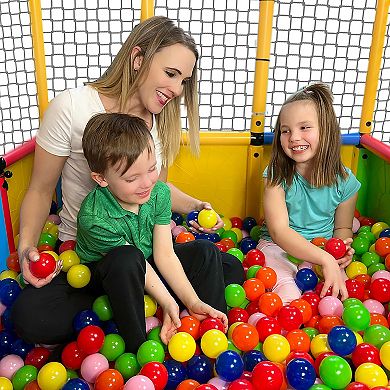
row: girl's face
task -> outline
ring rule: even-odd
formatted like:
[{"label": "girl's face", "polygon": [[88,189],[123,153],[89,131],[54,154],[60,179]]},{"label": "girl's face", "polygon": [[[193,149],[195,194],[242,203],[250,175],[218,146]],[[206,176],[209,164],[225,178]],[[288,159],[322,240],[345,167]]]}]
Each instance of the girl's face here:
[{"label": "girl's face", "polygon": [[185,84],[191,76],[193,72],[196,60],[194,53],[186,47],[180,44],[177,44],[160,49],[162,50],[156,52],[151,62],[150,69],[145,79],[141,84],[138,91],[138,98],[145,109],[154,114],[159,114],[167,103],[171,100],[181,95]]},{"label": "girl's face", "polygon": [[280,137],[281,145],[286,155],[295,161],[298,172],[305,167],[310,167],[310,163],[314,157],[318,149],[319,143],[319,126],[316,108],[313,102],[307,100],[289,103],[283,107],[280,116]]}]

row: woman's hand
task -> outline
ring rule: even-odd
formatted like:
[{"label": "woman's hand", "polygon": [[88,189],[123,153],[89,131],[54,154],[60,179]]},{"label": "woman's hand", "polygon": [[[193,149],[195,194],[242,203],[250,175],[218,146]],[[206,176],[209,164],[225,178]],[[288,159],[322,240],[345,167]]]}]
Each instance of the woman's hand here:
[{"label": "woman's hand", "polygon": [[30,262],[35,262],[39,260],[39,253],[36,247],[29,247],[19,252],[19,261],[23,279],[26,284],[30,284],[36,288],[40,288],[50,283],[53,278],[58,275],[62,268],[62,261],[60,260],[56,262],[56,268],[53,273],[46,277],[47,278],[40,279],[31,274],[30,267]]},{"label": "woman's hand", "polygon": [[353,255],[355,252],[355,251],[351,246],[353,239],[351,238],[346,238],[348,239],[344,240],[344,244],[346,245],[347,250],[345,254],[342,258],[338,259],[337,262],[338,263],[340,268],[343,269],[345,269],[352,261]]},{"label": "woman's hand", "polygon": [[190,314],[195,317],[201,321],[207,318],[208,317],[210,317],[218,319],[223,323],[224,327],[225,334],[228,328],[228,320],[226,315],[220,311],[215,309],[209,305],[200,300],[196,300],[191,306],[187,308]]},{"label": "woman's hand", "polygon": [[172,298],[172,300],[162,306],[163,316],[163,324],[160,333],[161,340],[167,345],[172,337],[173,335],[177,333],[177,329],[181,326],[181,322],[179,316],[179,308],[176,302]]},{"label": "woman's hand", "polygon": [[[216,213],[217,217],[217,221],[215,225],[211,229],[205,228],[200,226],[197,222],[193,221],[190,222],[190,230],[193,231],[201,232],[206,233],[213,233],[220,228],[224,227],[224,223],[218,213]],[[199,201],[199,203],[196,208],[197,211],[200,211],[204,209],[211,210],[212,210],[212,207],[210,203],[206,202]]]},{"label": "woman's hand", "polygon": [[330,254],[326,259],[322,265],[322,269],[324,278],[324,284],[322,290],[320,294],[320,298],[323,298],[330,287],[332,287],[332,296],[338,297],[339,294],[341,294],[341,300],[344,300],[348,298],[348,292],[340,270],[338,262],[333,258]]}]

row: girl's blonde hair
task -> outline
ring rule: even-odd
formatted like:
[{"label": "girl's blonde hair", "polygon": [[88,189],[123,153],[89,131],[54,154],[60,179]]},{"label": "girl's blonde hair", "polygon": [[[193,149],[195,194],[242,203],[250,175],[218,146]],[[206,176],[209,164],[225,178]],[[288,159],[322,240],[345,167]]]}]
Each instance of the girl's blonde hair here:
[{"label": "girl's blonde hair", "polygon": [[[98,80],[88,83],[100,93],[107,96],[118,98],[120,112],[124,111],[128,99],[136,93],[141,83],[147,77],[154,55],[163,48],[177,44],[181,44],[194,53],[196,59],[195,66],[190,79],[184,85],[183,96],[187,110],[190,146],[191,150],[195,155],[199,155],[199,123],[197,77],[196,65],[199,57],[195,42],[191,36],[178,27],[168,18],[160,16],[156,16],[143,21],[134,28],[106,72]],[[170,101],[156,117],[158,131],[162,146],[162,158],[164,167],[171,165],[179,152],[182,128],[181,123],[180,107],[181,95]],[[138,71],[134,71],[134,61],[137,56],[143,56],[142,65]],[[141,49],[136,56],[132,56],[133,49],[137,47]]]},{"label": "girl's blonde hair", "polygon": [[280,122],[281,112],[286,105],[293,102],[301,101],[312,102],[315,106],[317,112],[319,129],[319,143],[317,152],[313,159],[313,168],[311,174],[310,181],[311,185],[315,187],[330,186],[336,184],[339,176],[343,178],[347,178],[347,173],[345,168],[341,161],[340,150],[341,152],[341,136],[340,129],[333,106],[333,96],[328,86],[322,83],[314,83],[297,92],[289,97],[282,106],[276,122],[275,131],[272,147],[272,153],[267,172],[268,182],[271,186],[279,185],[285,180],[287,185],[291,185],[295,171],[295,161],[287,156],[283,150],[280,140],[281,135]]}]

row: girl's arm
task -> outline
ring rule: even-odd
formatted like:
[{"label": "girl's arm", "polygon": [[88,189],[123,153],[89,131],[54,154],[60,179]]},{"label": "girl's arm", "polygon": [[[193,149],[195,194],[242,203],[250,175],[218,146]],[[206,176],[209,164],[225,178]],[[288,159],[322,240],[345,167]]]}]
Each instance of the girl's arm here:
[{"label": "girl's arm", "polygon": [[322,266],[325,279],[325,282],[322,290],[320,296],[323,297],[329,288],[332,287],[332,295],[337,297],[340,291],[343,300],[348,297],[348,295],[344,281],[342,279],[338,264],[332,256],[323,250],[314,245],[298,233],[289,227],[289,218],[285,200],[285,192],[281,186],[269,186],[265,182],[264,201],[264,208],[265,218],[268,230],[274,242],[290,255],[305,261]]},{"label": "girl's arm", "polygon": [[36,143],[34,161],[34,165],[30,184],[21,206],[20,215],[20,233],[18,249],[19,257],[24,280],[36,287],[41,287],[50,282],[54,274],[50,275],[44,279],[39,279],[31,275],[29,268],[29,261],[34,261],[38,260],[39,256],[36,246],[40,236],[42,228],[45,222],[49,212],[54,191],[67,157],[62,157],[56,156],[46,151]]},{"label": "girl's arm", "polygon": [[153,256],[156,265],[165,280],[189,311],[200,319],[203,319],[209,316],[220,319],[227,329],[227,318],[225,314],[213,308],[200,300],[188,279],[179,260],[173,250],[171,233],[169,225],[155,225],[153,233]]}]

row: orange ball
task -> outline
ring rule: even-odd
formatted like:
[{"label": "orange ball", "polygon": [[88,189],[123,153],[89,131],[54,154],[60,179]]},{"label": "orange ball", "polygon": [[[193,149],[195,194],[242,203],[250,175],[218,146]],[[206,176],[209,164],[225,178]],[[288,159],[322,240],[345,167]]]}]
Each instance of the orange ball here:
[{"label": "orange ball", "polygon": [[200,337],[200,326],[201,322],[196,318],[192,316],[186,316],[182,318],[181,319],[181,326],[176,330],[179,332],[185,332],[189,334],[196,340]]},{"label": "orange ball", "polygon": [[390,254],[388,254],[385,258],[385,265],[387,270],[390,270]]},{"label": "orange ball", "polygon": [[371,276],[367,274],[361,274],[356,276],[352,279],[362,282],[364,284],[364,288],[367,289],[369,289],[371,282]]},{"label": "orange ball", "polygon": [[389,324],[385,316],[381,314],[377,313],[370,313],[370,325],[377,325],[375,324],[381,325],[387,328],[389,328]]},{"label": "orange ball", "polygon": [[41,390],[41,386],[40,388],[37,382],[37,381],[38,380],[36,380],[29,382],[24,388],[24,390]]},{"label": "orange ball", "polygon": [[259,299],[258,307],[259,307],[260,312],[261,312],[269,316],[275,316],[279,310],[283,305],[281,298],[275,293],[271,292],[267,292],[262,295]]},{"label": "orange ball", "polygon": [[327,240],[326,238],[322,237],[316,237],[311,240],[311,242],[314,246],[315,245],[319,247],[324,247]]},{"label": "orange ball", "polygon": [[200,386],[200,383],[195,380],[191,379],[186,379],[177,386],[176,390],[193,390]]},{"label": "orange ball", "polygon": [[192,241],[196,240],[195,239],[194,235],[190,232],[182,232],[178,234],[175,240],[176,243],[184,243]]},{"label": "orange ball", "polygon": [[287,333],[286,337],[290,345],[290,347],[291,351],[308,352],[309,352],[310,348],[310,344],[311,342],[310,338],[303,330],[299,329],[295,329]]},{"label": "orange ball", "polygon": [[318,325],[318,329],[321,334],[328,334],[329,332],[334,326],[339,325],[344,325],[344,324],[341,318],[337,316],[327,315],[329,316],[323,316],[320,320]]},{"label": "orange ball", "polygon": [[242,323],[235,327],[232,334],[232,339],[234,344],[239,350],[243,351],[247,351],[252,350],[256,347],[259,342],[259,336],[256,327],[250,324],[246,323]]},{"label": "orange ball", "polygon": [[386,256],[390,254],[390,237],[379,237],[375,243],[375,251],[379,256],[384,257],[388,257]]},{"label": "orange ball", "polygon": [[254,301],[258,299],[261,295],[265,293],[265,287],[262,281],[256,278],[250,278],[244,282],[243,287],[245,291],[246,295],[246,298],[250,301]]},{"label": "orange ball", "polygon": [[105,389],[119,390],[123,389],[124,384],[124,380],[120,372],[114,369],[108,369],[99,374],[94,385],[94,389],[97,390],[107,390]]},{"label": "orange ball", "polygon": [[256,274],[256,278],[263,282],[265,288],[267,289],[271,289],[275,286],[277,281],[277,277],[276,273],[272,268],[268,267],[263,267],[258,270]]},{"label": "orange ball", "polygon": [[311,327],[317,329],[318,329],[319,323],[322,317],[319,315],[313,315],[310,320],[306,323],[305,322],[305,327]]},{"label": "orange ball", "polygon": [[224,238],[219,241],[219,242],[224,245],[227,249],[228,250],[234,248],[235,248],[235,244],[233,240],[229,238]]},{"label": "orange ball", "polygon": [[312,317],[312,309],[310,304],[305,300],[301,298],[294,300],[289,304],[299,309],[301,311],[303,319],[303,323],[305,323],[309,321]]},{"label": "orange ball", "polygon": [[8,269],[19,273],[21,271],[19,262],[18,253],[16,250],[15,252],[13,252],[7,257],[6,262]]}]

